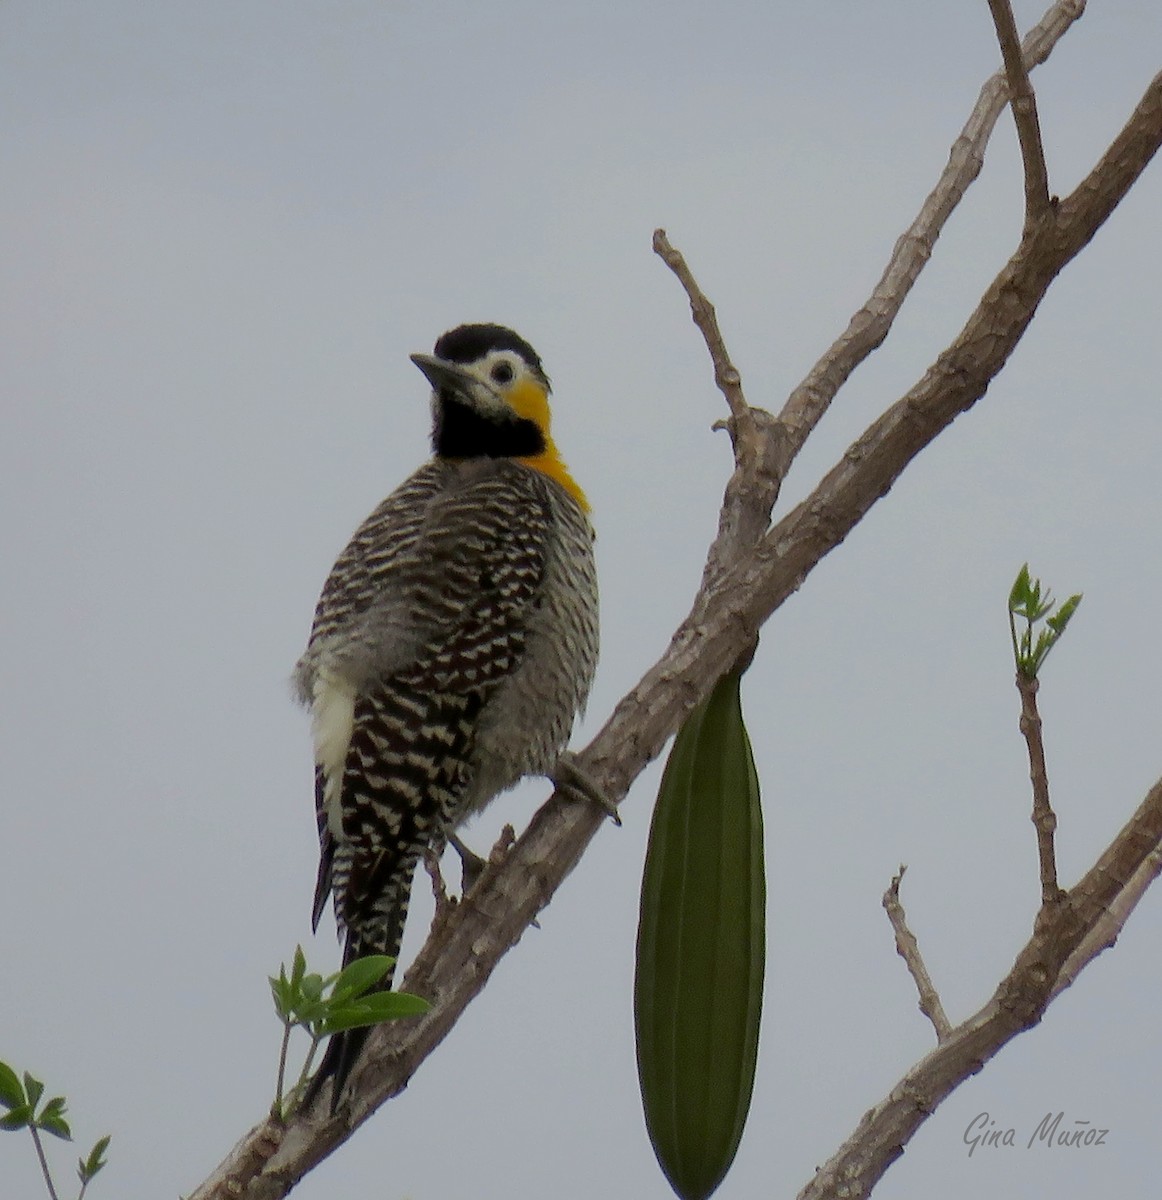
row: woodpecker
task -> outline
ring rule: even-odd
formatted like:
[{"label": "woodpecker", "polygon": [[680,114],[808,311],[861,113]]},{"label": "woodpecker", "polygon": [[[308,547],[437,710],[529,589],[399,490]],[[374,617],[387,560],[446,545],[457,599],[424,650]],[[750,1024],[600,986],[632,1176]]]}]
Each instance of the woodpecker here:
[{"label": "woodpecker", "polygon": [[[315,929],[330,895],[344,948],[343,965],[370,953],[398,957],[416,862],[429,846],[441,847],[455,827],[525,775],[553,775],[590,687],[598,653],[598,596],[588,502],[558,453],[550,431],[550,383],[539,356],[522,337],[500,325],[470,323],[440,336],[431,355],[410,356],[431,385],[433,456],[370,514],[339,557],[321,591],[307,648],[293,673],[297,697],[311,710],[320,859],[313,911]],[[310,1106],[326,1078],[333,1078],[332,1114],[362,1046],[366,1029],[333,1035],[304,1103]]]}]

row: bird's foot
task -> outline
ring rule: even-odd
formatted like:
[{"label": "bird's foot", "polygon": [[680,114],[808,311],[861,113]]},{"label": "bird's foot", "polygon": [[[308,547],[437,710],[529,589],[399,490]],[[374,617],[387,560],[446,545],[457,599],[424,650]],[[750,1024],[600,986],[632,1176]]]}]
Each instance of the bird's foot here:
[{"label": "bird's foot", "polygon": [[462,872],[462,895],[467,896],[488,864],[488,860],[477,854],[465,845],[454,832],[449,832],[446,839],[460,857]]},{"label": "bird's foot", "polygon": [[603,790],[580,766],[573,754],[567,751],[560,755],[552,773],[549,777],[557,788],[575,798],[590,801],[602,809],[618,827],[622,824],[616,804],[607,796]]}]

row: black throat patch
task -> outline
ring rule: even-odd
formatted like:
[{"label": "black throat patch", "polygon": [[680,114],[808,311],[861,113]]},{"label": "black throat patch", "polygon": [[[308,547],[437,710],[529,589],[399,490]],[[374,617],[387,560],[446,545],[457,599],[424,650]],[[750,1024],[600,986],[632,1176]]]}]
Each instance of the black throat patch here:
[{"label": "black throat patch", "polygon": [[534,421],[519,417],[495,419],[484,416],[442,388],[438,395],[433,434],[433,449],[438,456],[450,458],[499,457],[533,457],[544,452],[547,447],[543,433]]}]

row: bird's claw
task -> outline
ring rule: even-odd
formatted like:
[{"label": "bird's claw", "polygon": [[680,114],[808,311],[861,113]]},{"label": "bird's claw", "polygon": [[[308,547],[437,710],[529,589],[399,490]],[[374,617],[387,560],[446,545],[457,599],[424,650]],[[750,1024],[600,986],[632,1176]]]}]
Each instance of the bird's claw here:
[{"label": "bird's claw", "polygon": [[454,832],[450,832],[447,837],[448,842],[460,857],[462,872],[462,895],[467,896],[488,864],[488,861],[467,847]]},{"label": "bird's claw", "polygon": [[550,778],[556,787],[576,798],[588,800],[602,808],[617,827],[622,824],[617,805],[606,795],[604,791],[580,766],[575,756],[568,752],[564,752],[559,757]]}]

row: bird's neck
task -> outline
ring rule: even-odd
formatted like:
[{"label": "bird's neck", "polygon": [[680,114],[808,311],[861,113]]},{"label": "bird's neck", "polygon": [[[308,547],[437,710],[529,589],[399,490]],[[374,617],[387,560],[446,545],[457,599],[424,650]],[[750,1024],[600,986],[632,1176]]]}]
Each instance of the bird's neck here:
[{"label": "bird's neck", "polygon": [[551,438],[545,437],[546,447],[541,453],[530,456],[519,456],[515,460],[540,472],[560,485],[573,497],[584,512],[590,512],[590,505],[584,492],[573,478]]},{"label": "bird's neck", "polygon": [[571,495],[586,513],[590,508],[587,498],[568,470],[547,428],[547,417],[519,417],[499,421],[481,414],[469,406],[447,397],[441,397],[437,407],[433,439],[434,453],[441,458],[455,460],[478,458],[510,458],[551,478]]}]

